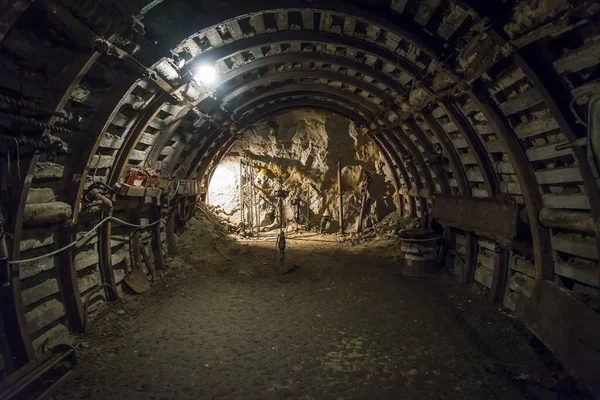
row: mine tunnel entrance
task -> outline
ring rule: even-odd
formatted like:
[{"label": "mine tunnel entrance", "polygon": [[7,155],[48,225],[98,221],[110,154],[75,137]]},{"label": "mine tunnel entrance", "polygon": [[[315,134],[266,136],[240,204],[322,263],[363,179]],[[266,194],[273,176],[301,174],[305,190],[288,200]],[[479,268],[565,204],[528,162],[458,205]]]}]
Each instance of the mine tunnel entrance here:
[{"label": "mine tunnel entrance", "polygon": [[0,0],[0,398],[402,398],[597,398],[600,391],[600,139],[600,45],[598,0],[309,0],[130,0]]}]

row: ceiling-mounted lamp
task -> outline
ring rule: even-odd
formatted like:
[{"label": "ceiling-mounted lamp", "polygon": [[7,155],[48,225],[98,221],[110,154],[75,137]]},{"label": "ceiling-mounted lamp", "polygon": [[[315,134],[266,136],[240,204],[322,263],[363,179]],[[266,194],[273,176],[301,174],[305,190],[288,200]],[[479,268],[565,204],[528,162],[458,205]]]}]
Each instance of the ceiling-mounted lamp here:
[{"label": "ceiling-mounted lamp", "polygon": [[207,85],[209,86],[215,83],[217,78],[217,71],[215,67],[210,65],[200,65],[195,69],[194,74],[194,81],[199,84],[203,85]]},{"label": "ceiling-mounted lamp", "polygon": [[185,67],[186,63],[193,58],[193,57],[189,50],[187,48],[182,51],[178,53],[173,52],[173,58],[178,69],[181,70]]}]

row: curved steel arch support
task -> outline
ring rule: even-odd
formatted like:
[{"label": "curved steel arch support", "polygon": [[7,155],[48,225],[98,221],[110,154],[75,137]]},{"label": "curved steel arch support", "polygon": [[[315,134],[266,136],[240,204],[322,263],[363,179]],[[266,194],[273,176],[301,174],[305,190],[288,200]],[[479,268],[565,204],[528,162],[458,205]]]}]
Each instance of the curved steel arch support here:
[{"label": "curved steel arch support", "polygon": [[[455,148],[452,144],[446,133],[433,116],[430,111],[423,111],[422,116],[425,122],[429,127],[433,135],[435,136],[443,150],[447,155],[454,177],[457,182],[459,194],[465,197],[470,197],[472,193],[463,165]],[[475,269],[477,245],[476,237],[473,233],[465,232],[466,243],[465,250],[465,257],[463,270],[460,279],[462,284],[469,284],[473,280]]]},{"label": "curved steel arch support", "polygon": [[336,82],[340,82],[352,86],[356,87],[377,97],[383,100],[390,100],[393,98],[374,85],[361,80],[338,72],[317,70],[294,70],[285,72],[278,72],[270,75],[259,77],[244,83],[237,87],[225,93],[222,92],[218,94],[222,96],[222,103],[226,108],[226,104],[230,102],[235,98],[254,88],[262,86],[276,82],[294,79],[294,80],[311,78],[318,79],[323,79]]},{"label": "curved steel arch support", "polygon": [[394,196],[397,200],[399,209],[398,209],[400,217],[404,217],[406,213],[405,206],[404,197],[400,192],[401,186],[401,182],[397,172],[391,159],[387,151],[381,143],[373,133],[367,131],[367,134],[369,137],[377,147],[387,166],[392,176],[393,183],[395,190],[395,194]]},{"label": "curved steel arch support", "polygon": [[[268,46],[283,43],[303,43],[326,44],[355,49],[378,58],[397,67],[411,77],[418,76],[420,68],[407,59],[384,48],[378,46],[370,42],[347,36],[333,35],[328,33],[305,30],[295,30],[259,35],[235,41],[227,45],[204,52],[188,63],[205,63],[212,64],[240,53],[250,51],[254,48]],[[301,52],[299,53],[288,53],[259,59],[241,67],[247,72],[251,69],[250,64],[261,65],[267,65],[273,62],[282,63],[289,59],[300,62],[307,61],[306,57],[312,53]],[[362,71],[369,67],[362,63],[343,57],[327,54],[313,53],[314,61],[319,61],[331,63],[344,62],[350,67]],[[375,69],[371,73],[379,74]],[[397,86],[398,82],[390,78]]]},{"label": "curved steel arch support", "polygon": [[[513,56],[517,64],[523,71],[534,87],[542,96],[546,105],[559,125],[563,134],[569,142],[573,143],[579,138],[585,136],[585,130],[575,122],[573,115],[569,114],[570,104],[573,99],[572,94],[564,86],[563,81],[547,59],[540,45],[536,43],[520,50]],[[591,212],[595,226],[600,226],[600,189],[597,184],[585,150],[581,146],[574,145],[572,150],[582,177],[584,185],[589,201]],[[597,252],[600,256],[600,229],[595,229],[595,241]],[[598,273],[598,284],[600,284],[600,267]]]},{"label": "curved steel arch support", "polygon": [[394,162],[399,171],[408,192],[404,194],[402,194],[408,198],[410,206],[410,212],[409,216],[417,216],[416,203],[416,196],[412,196],[408,193],[413,189],[413,187],[419,189],[411,178],[407,170],[407,164],[401,158],[393,146],[381,132],[374,133],[374,135],[379,141],[384,149],[388,152],[388,154]]},{"label": "curved steel arch support", "polygon": [[266,117],[275,112],[301,108],[315,108],[333,112],[343,116],[361,125],[366,125],[368,121],[363,117],[352,110],[334,103],[322,100],[302,99],[278,103],[255,110],[260,110],[257,114],[253,114],[250,118],[247,118],[242,121],[242,126],[247,125],[249,120],[258,121]]},{"label": "curved steel arch support", "polygon": [[208,138],[203,145],[199,148],[190,165],[189,170],[183,171],[183,176],[187,177],[188,179],[192,179],[194,173],[199,169],[209,152],[211,147],[214,147],[221,137],[222,131],[217,129],[210,133]]},{"label": "curved steel arch support", "polygon": [[[411,187],[408,193],[418,202],[421,213],[421,217],[425,220],[426,215],[424,213],[428,214],[429,212],[426,199],[421,196],[421,191],[423,188],[423,183],[421,177],[421,175],[415,165],[416,156],[411,153],[406,147],[393,132],[389,133],[381,132],[382,144],[389,146],[391,151],[398,155],[398,159],[402,161],[402,164],[406,166],[410,174],[407,173],[407,179],[411,178]],[[407,151],[414,160],[409,161],[405,161],[404,158]],[[403,156],[399,156],[398,154],[403,154]]]},{"label": "curved steel arch support", "polygon": [[237,107],[233,112],[234,115],[242,115],[249,110],[256,107],[259,102],[271,101],[283,97],[306,93],[306,92],[318,94],[319,95],[324,94],[338,101],[347,102],[350,107],[359,110],[366,115],[372,115],[374,119],[379,116],[383,111],[379,106],[354,93],[335,88],[327,85],[319,84],[290,84],[265,92],[258,93],[258,96],[251,98]]},{"label": "curved steel arch support", "polygon": [[421,171],[420,175],[423,176],[425,181],[424,184],[429,191],[431,196],[436,190],[435,184],[431,174],[429,170],[428,166],[423,157],[423,155],[412,141],[405,132],[401,128],[397,128],[392,130],[396,136],[403,145],[413,156]]},{"label": "curved steel arch support", "polygon": [[[255,110],[260,110],[260,108],[266,104],[275,104],[304,99],[315,100],[323,100],[336,105],[339,105],[352,111],[366,120],[373,120],[376,116],[369,110],[364,108],[359,105],[353,104],[347,101],[346,97],[341,97],[333,94],[314,92],[301,92],[299,93],[287,93],[263,99],[263,101],[255,102],[248,110],[245,114],[250,114]],[[240,118],[244,118],[243,114]]]},{"label": "curved steel arch support", "polygon": [[530,163],[515,134],[496,104],[492,100],[482,82],[479,80],[474,83],[472,89],[467,93],[484,114],[486,118],[494,127],[507,152],[510,161],[513,167],[523,193],[533,241],[534,262],[536,271],[536,278],[538,282],[547,279],[553,279],[554,272],[549,234],[548,230],[542,226],[538,219],[538,215],[543,206],[535,175]]},{"label": "curved steel arch support", "polygon": [[[215,7],[215,12],[206,12],[205,8],[189,10],[191,12],[175,14],[174,10],[164,3],[156,7],[155,14],[168,15],[173,22],[170,26],[176,27],[178,31],[178,38],[164,37],[161,48],[153,47],[147,51],[152,54],[158,50],[172,49],[178,45],[182,37],[187,38],[192,36],[205,29],[214,28],[231,20],[244,18],[254,14],[262,14],[279,11],[310,11],[322,13],[327,12],[351,17],[361,21],[376,25],[410,43],[434,59],[440,59],[444,50],[443,43],[425,32],[424,28],[411,19],[400,15],[395,16],[391,21],[389,12],[385,13],[369,8],[361,7],[338,0],[332,0],[315,4],[309,4],[302,0],[286,0],[284,8],[280,0],[259,0],[255,1],[238,1],[225,7]],[[199,30],[199,20],[201,25]]]},{"label": "curved steel arch support", "polygon": [[404,122],[410,131],[417,139],[423,148],[427,156],[426,163],[433,166],[435,172],[442,192],[445,193],[450,194],[451,192],[448,179],[441,163],[441,155],[438,157],[437,153],[434,149],[432,144],[427,137],[425,133],[418,125],[413,118],[412,118]]},{"label": "curved steel arch support", "polygon": [[448,98],[444,98],[440,103],[450,120],[458,129],[467,143],[473,154],[478,167],[482,174],[488,197],[492,198],[500,193],[498,180],[492,166],[487,152],[477,134],[468,121],[456,105],[456,103]]}]

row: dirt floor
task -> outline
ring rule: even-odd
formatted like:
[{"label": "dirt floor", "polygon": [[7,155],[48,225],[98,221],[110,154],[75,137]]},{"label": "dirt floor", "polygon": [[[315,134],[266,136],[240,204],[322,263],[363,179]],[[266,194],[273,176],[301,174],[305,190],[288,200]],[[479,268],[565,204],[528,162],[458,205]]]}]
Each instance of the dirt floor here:
[{"label": "dirt floor", "polygon": [[[528,337],[517,321],[490,307],[483,295],[460,287],[442,276],[437,279],[408,278],[398,273],[398,263],[391,257],[378,256],[388,245],[384,243],[358,246],[338,243],[335,236],[312,235],[288,242],[286,274],[279,276],[274,242],[251,242],[245,253],[228,262],[218,252],[207,252],[200,257],[185,246],[181,256],[185,261],[170,259],[170,270],[145,295],[127,298],[87,335],[77,338],[78,362],[77,372],[53,398],[59,399],[281,399],[557,399],[554,391],[556,374],[531,346]],[[232,256],[235,250],[233,245],[221,251]],[[263,266],[255,256],[274,264]]]}]

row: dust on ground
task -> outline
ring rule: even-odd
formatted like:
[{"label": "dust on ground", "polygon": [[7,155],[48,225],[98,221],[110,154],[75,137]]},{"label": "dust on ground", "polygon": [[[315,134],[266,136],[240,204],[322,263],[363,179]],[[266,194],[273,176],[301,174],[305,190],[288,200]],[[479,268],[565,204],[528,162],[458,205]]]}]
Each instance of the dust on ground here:
[{"label": "dust on ground", "polygon": [[170,258],[163,275],[146,294],[127,298],[87,334],[77,339],[78,366],[74,377],[55,395],[55,399],[281,399],[382,399],[415,398],[458,399],[553,399],[557,373],[530,346],[527,334],[517,321],[492,308],[481,294],[465,290],[446,278],[420,280],[401,276],[393,256],[382,256],[393,243],[382,241],[354,246],[333,235],[304,234],[290,236],[286,253],[286,273],[280,276],[274,237],[265,236],[259,241],[237,242],[202,223],[180,237],[180,258]]}]

